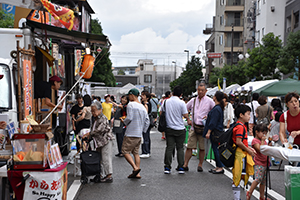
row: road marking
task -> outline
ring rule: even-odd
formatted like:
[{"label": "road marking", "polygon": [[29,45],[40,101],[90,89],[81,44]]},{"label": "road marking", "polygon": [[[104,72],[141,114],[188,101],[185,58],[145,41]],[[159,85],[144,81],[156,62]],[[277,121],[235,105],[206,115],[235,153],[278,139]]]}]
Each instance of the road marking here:
[{"label": "road marking", "polygon": [[72,185],[70,187],[67,193],[67,200],[73,200],[77,194],[77,193],[79,190],[81,186],[81,184],[80,180],[74,180]]},{"label": "road marking", "polygon": [[[268,194],[277,200],[285,200],[285,197],[284,197],[275,191],[271,189],[268,186]],[[226,169],[224,167],[224,174],[229,178],[232,180],[232,173]],[[258,191],[255,189],[253,192],[252,196],[257,197],[255,198],[259,199],[260,195]],[[209,160],[205,160],[214,167],[216,167],[215,161],[213,160],[211,160],[207,159]],[[252,176],[250,176],[248,182],[250,183],[250,187],[252,183],[253,181],[253,180]],[[242,188],[246,191],[247,191],[245,187],[244,188],[244,184],[241,184],[242,183],[244,183],[242,180],[240,184],[241,188]]]}]

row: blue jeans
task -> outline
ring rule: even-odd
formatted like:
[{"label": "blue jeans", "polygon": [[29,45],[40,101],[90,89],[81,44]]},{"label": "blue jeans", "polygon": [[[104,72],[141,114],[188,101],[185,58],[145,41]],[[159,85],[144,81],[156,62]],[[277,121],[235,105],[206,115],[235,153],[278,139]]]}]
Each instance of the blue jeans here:
[{"label": "blue jeans", "polygon": [[143,154],[150,154],[151,144],[150,136],[150,132],[151,128],[149,127],[145,133],[143,133],[143,144],[141,145],[142,153]]},{"label": "blue jeans", "polygon": [[212,141],[211,139],[212,148],[214,153],[215,158],[216,166],[222,168],[220,167],[224,167],[223,163],[221,162],[219,152],[217,146],[218,148],[218,144],[217,144],[213,142]]}]

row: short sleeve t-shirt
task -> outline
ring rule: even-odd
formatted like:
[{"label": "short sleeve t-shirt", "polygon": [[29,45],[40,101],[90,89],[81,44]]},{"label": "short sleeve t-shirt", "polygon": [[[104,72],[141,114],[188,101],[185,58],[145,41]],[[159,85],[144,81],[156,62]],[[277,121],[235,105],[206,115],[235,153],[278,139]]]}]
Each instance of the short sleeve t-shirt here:
[{"label": "short sleeve t-shirt", "polygon": [[34,97],[35,99],[42,98],[47,98],[51,99],[51,84],[47,82],[43,81],[39,81],[33,86],[35,86],[34,91]]},{"label": "short sleeve t-shirt", "polygon": [[103,110],[104,111],[102,111],[105,116],[106,116],[108,120],[111,120],[111,111],[113,110],[111,110],[113,106],[112,103],[108,103],[104,102],[102,104]]},{"label": "short sleeve t-shirt", "polygon": [[244,128],[245,130],[245,134],[243,142],[246,147],[248,147],[247,129],[247,128],[242,122],[238,121],[235,123],[239,123],[243,125],[237,125],[233,130],[232,138],[234,143],[236,144],[236,138],[243,138]]},{"label": "short sleeve t-shirt", "polygon": [[[263,153],[258,152],[257,153],[254,158],[255,165],[267,166],[267,156],[262,154]],[[254,146],[254,144],[261,144],[261,140],[257,139],[258,138],[254,138],[252,141],[252,144],[250,145]],[[264,144],[267,145],[267,143],[265,140]]]},{"label": "short sleeve t-shirt", "polygon": [[[291,115],[289,111],[287,111],[287,129],[289,132],[290,134],[293,131],[299,131],[300,129],[300,112],[298,115],[294,116]],[[300,135],[298,135],[294,140],[294,144],[300,145]],[[279,122],[281,122],[285,123],[284,116],[284,114],[282,114],[279,120]]]}]

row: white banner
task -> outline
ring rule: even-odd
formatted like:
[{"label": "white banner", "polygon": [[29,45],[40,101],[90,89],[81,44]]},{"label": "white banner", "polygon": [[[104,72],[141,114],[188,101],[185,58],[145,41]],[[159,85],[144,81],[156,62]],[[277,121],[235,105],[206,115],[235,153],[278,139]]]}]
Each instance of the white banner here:
[{"label": "white banner", "polygon": [[30,177],[26,180],[25,184],[24,195],[23,199],[38,200],[42,199],[53,200],[66,200],[67,190],[67,167],[62,170],[57,172],[24,172],[22,176],[26,176],[26,174],[30,174]]}]

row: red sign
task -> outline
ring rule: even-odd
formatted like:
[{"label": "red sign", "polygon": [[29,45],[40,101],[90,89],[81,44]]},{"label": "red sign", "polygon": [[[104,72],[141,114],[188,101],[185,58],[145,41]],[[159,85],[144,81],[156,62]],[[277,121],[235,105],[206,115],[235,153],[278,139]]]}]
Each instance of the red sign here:
[{"label": "red sign", "polygon": [[207,53],[207,57],[210,58],[221,58],[221,53]]}]

